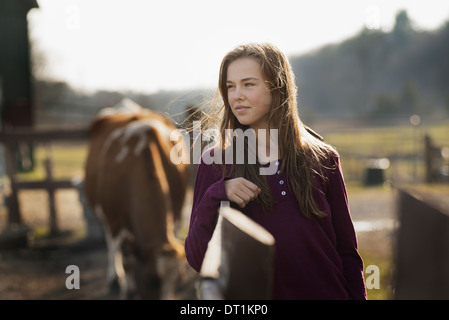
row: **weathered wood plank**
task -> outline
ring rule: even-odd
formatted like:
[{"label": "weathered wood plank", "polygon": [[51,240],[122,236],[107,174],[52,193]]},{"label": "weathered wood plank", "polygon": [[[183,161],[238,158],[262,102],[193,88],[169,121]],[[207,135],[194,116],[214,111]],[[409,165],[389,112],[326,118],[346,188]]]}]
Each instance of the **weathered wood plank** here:
[{"label": "weathered wood plank", "polygon": [[200,288],[202,299],[233,299],[237,300],[252,299],[270,299],[272,290],[273,265],[274,247],[275,241],[273,237],[268,231],[239,211],[232,208],[223,203],[219,210],[219,216],[216,228],[208,247],[200,274],[203,279]]}]

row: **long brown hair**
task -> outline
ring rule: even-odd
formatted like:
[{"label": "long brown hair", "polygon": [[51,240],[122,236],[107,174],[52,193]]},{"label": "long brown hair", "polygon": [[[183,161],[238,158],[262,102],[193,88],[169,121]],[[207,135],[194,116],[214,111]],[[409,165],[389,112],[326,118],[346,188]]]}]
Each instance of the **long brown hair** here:
[{"label": "long brown hair", "polygon": [[[313,176],[316,175],[324,180],[323,170],[331,153],[337,153],[334,149],[309,131],[299,118],[297,103],[297,89],[293,72],[290,63],[284,54],[276,47],[269,43],[252,43],[238,46],[224,57],[221,64],[219,75],[219,91],[222,100],[216,113],[208,114],[211,120],[219,123],[219,128],[222,139],[218,142],[218,146],[224,150],[227,146],[225,142],[225,129],[246,129],[250,127],[240,124],[232,112],[228,99],[227,76],[227,70],[230,63],[240,58],[251,58],[258,62],[267,85],[272,95],[272,103],[269,114],[269,127],[278,130],[279,154],[282,161],[281,172],[285,171],[289,181],[289,187],[297,199],[299,207],[306,217],[324,217],[326,214],[318,208],[313,198]],[[259,174],[260,164],[240,164],[232,163],[230,173],[223,161],[222,167],[224,174],[232,174],[236,177],[244,177],[257,185],[261,188],[261,193],[256,200],[266,211],[270,212],[275,204],[265,176]],[[249,147],[245,143],[245,148]]]}]

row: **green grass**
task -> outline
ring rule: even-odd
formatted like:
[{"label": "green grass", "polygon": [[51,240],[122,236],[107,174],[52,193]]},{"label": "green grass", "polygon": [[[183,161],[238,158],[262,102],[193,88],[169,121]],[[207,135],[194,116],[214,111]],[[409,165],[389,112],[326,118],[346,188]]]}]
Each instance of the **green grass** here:
[{"label": "green grass", "polygon": [[[367,289],[367,298],[370,300],[389,300],[393,299],[393,268],[394,264],[393,257],[393,243],[386,242],[378,243],[379,235],[373,237],[363,233],[363,241],[359,241],[359,251],[364,263],[364,277],[366,281]],[[369,187],[364,186],[360,181],[349,181],[346,186],[350,202],[352,197],[369,194],[375,199],[383,199],[385,195],[393,191],[390,185],[381,185]],[[371,265],[377,266],[379,271],[379,279],[380,287],[375,289],[372,285],[373,283],[372,279],[373,271],[367,272],[367,267]],[[384,234],[379,237],[390,237],[391,235]]]},{"label": "green grass", "polygon": [[324,139],[338,148],[343,152],[347,151],[364,155],[372,154],[374,150],[380,154],[391,154],[399,151],[412,154],[415,150],[415,138],[421,144],[423,137],[426,133],[430,135],[436,145],[449,146],[449,120],[443,120],[430,125],[414,128],[409,125],[386,126],[376,127],[362,127],[350,128],[337,132],[327,132]]},{"label": "green grass", "polygon": [[[364,276],[366,281],[367,289],[367,300],[389,300],[393,299],[393,261],[391,256],[381,256],[375,253],[361,249],[359,252],[364,262],[365,271]],[[373,272],[367,273],[366,268],[371,265],[376,265],[379,269],[379,289],[374,288],[370,285],[374,283],[369,277],[375,273]]]},{"label": "green grass", "polygon": [[366,127],[344,128],[344,130],[326,132],[325,137],[326,141],[335,147],[340,152],[342,166],[346,180],[359,180],[363,179],[368,164],[368,160],[374,158],[381,158],[385,157],[390,159],[390,167],[385,170],[386,177],[404,177],[404,176],[423,179],[425,173],[424,164],[424,135],[429,134],[434,144],[438,147],[449,146],[449,120],[443,120],[430,125],[414,128],[409,125],[374,127]]},{"label": "green grass", "polygon": [[[346,180],[359,181],[364,177],[368,159],[386,157],[391,159],[390,166],[385,172],[387,176],[409,176],[415,174],[419,177],[424,177],[424,166],[421,154],[417,162],[413,157],[417,151],[422,153],[424,132],[430,134],[436,146],[449,146],[449,120],[444,120],[430,125],[418,127],[415,133],[410,125],[371,127],[361,127],[351,128],[347,126],[342,130],[338,131],[326,132],[325,137],[326,141],[336,147],[341,156],[341,161]],[[87,156],[87,145],[82,144],[72,145],[55,144],[50,148],[38,144],[35,149],[35,169],[30,172],[18,174],[18,178],[24,180],[40,180],[45,178],[45,170],[43,164],[43,160],[50,156],[53,162],[53,175],[55,179],[69,179],[74,176],[83,175],[84,163]]]},{"label": "green grass", "polygon": [[84,174],[84,166],[87,155],[87,145],[82,144],[78,145],[55,145],[50,148],[39,145],[35,148],[34,161],[35,165],[33,170],[29,172],[19,173],[17,175],[18,180],[41,180],[45,179],[46,175],[44,164],[45,159],[50,158],[53,165],[53,177],[55,180],[68,179]]}]

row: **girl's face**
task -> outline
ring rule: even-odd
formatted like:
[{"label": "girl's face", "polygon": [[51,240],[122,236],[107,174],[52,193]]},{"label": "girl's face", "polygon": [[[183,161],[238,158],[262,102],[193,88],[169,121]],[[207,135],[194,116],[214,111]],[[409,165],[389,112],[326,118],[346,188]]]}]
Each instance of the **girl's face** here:
[{"label": "girl's face", "polygon": [[227,79],[226,83],[228,94],[228,100],[233,114],[242,125],[246,125],[255,130],[260,129],[268,129],[268,120],[272,99],[272,95],[268,87],[262,74],[260,64],[253,58],[239,58],[230,63],[227,70]]}]

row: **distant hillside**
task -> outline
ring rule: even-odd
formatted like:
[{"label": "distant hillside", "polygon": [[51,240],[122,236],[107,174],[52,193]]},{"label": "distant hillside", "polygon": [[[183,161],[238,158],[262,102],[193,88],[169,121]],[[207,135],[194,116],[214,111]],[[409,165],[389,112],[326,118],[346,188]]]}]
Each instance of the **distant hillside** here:
[{"label": "distant hillside", "polygon": [[360,118],[384,117],[388,116],[418,114],[449,114],[449,21],[435,31],[416,31],[405,10],[397,13],[395,26],[391,32],[364,29],[357,35],[339,44],[329,45],[308,54],[290,58],[296,76],[299,89],[300,111],[305,118],[320,115]]},{"label": "distant hillside", "polygon": [[[417,31],[405,12],[397,13],[395,28],[390,32],[363,29],[355,36],[338,44],[329,45],[305,55],[290,57],[299,89],[300,116],[308,123],[319,117],[363,119],[404,117],[412,114],[448,116],[449,112],[449,21],[437,30],[431,31]],[[173,115],[177,122],[183,120],[187,106],[199,104],[204,97],[208,98],[211,93],[207,90],[175,91],[163,91],[153,94],[130,92],[99,91],[89,94],[76,91],[66,83],[46,81],[35,79],[36,121],[38,125],[47,126],[88,123],[101,108],[114,105],[124,97],[128,97],[147,108],[156,109]]]}]

